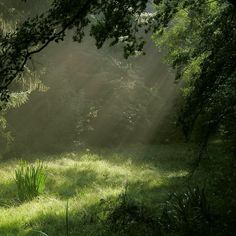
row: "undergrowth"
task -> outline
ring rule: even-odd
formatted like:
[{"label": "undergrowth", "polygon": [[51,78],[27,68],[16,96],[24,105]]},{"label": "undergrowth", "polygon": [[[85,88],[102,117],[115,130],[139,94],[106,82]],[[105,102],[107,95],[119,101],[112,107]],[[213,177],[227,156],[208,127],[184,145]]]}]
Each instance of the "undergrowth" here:
[{"label": "undergrowth", "polygon": [[34,164],[30,164],[25,161],[21,161],[19,165],[15,171],[15,181],[17,186],[18,196],[21,201],[30,200],[38,196],[44,191],[45,187],[45,183],[46,177],[45,168],[42,162],[38,161]]},{"label": "undergrowth", "polygon": [[[126,235],[149,236],[178,236],[205,235],[214,236],[235,235],[236,214],[235,193],[235,165],[228,161],[224,153],[224,161],[216,145],[211,150],[209,159],[204,160],[190,181],[188,177],[189,166],[185,163],[191,159],[193,153],[182,146],[174,145],[148,147],[118,151],[110,150],[97,153],[90,151],[85,154],[76,152],[50,156],[40,156],[47,167],[47,183],[45,187],[45,167],[42,168],[44,175],[44,183],[39,193],[46,187],[45,194],[37,198],[31,195],[33,191],[28,191],[30,196],[21,197],[22,201],[15,204],[10,204],[15,198],[17,190],[13,177],[15,167],[18,162],[13,159],[6,162],[2,162],[0,168],[0,201],[8,203],[0,205],[0,235],[6,236],[34,236],[38,235],[61,236],[69,235],[74,236],[78,235],[83,236],[121,236]],[[31,168],[36,168],[37,164],[33,162],[40,157],[24,156],[33,164],[25,163],[17,167],[18,175],[22,181],[20,186],[27,186],[25,179],[35,179],[28,176]],[[124,182],[129,183],[124,192]],[[23,194],[28,192],[22,190]]]}]

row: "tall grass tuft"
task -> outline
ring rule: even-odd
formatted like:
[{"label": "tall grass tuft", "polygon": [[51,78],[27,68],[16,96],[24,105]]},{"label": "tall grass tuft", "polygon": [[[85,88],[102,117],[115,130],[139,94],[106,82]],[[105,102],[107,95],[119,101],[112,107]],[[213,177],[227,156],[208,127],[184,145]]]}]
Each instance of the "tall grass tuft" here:
[{"label": "tall grass tuft", "polygon": [[30,164],[25,161],[21,161],[18,167],[15,171],[15,179],[17,187],[18,192],[18,196],[21,201],[30,200],[39,195],[44,191],[46,178],[45,167],[42,162],[38,161],[34,164]]},{"label": "tall grass tuft", "polygon": [[171,199],[167,202],[165,207],[164,207],[160,221],[164,231],[168,234],[173,235],[173,234],[180,235],[192,235],[190,236],[199,235],[206,235],[206,236],[210,234],[212,217],[213,217],[212,213],[210,210],[209,203],[206,196],[204,188],[200,189],[199,187],[191,188],[189,187],[187,191],[183,194],[173,194]]}]

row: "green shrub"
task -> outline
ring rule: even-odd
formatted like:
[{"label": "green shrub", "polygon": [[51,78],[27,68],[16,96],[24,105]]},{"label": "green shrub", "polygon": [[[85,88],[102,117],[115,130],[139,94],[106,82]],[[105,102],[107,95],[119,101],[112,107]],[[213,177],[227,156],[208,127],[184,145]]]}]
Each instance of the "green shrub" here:
[{"label": "green shrub", "polygon": [[18,167],[15,171],[15,179],[17,187],[18,192],[18,196],[21,201],[28,200],[30,200],[39,195],[44,191],[45,187],[45,183],[46,177],[45,168],[42,162],[38,161],[34,164],[30,164],[25,161],[21,161]]},{"label": "green shrub", "polygon": [[171,199],[166,204],[163,210],[162,215],[160,218],[160,223],[162,227],[164,234],[169,233],[170,235],[174,233],[177,235],[209,235],[211,230],[212,213],[210,212],[210,208],[206,197],[205,190],[198,187],[194,188],[189,188],[188,191],[183,194],[173,194]]}]

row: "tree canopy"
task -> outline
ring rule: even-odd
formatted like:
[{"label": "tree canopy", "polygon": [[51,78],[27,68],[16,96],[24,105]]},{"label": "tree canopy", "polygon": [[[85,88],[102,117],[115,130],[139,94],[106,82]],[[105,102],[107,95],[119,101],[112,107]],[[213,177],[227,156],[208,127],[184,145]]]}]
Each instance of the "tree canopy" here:
[{"label": "tree canopy", "polygon": [[[197,121],[203,119],[207,120],[203,124],[207,140],[210,133],[224,121],[231,122],[235,114],[235,84],[236,42],[235,38],[236,20],[235,2],[223,0],[208,1],[204,0],[155,0],[156,9],[148,9],[148,4],[152,4],[147,0],[126,0],[118,1],[82,0],[78,1],[72,0],[54,0],[48,11],[26,20],[17,26],[14,31],[0,32],[0,82],[1,100],[8,100],[9,96],[8,88],[12,81],[21,76],[30,58],[44,49],[52,42],[59,42],[64,40],[67,30],[74,30],[73,39],[78,42],[82,41],[86,33],[95,38],[97,47],[101,48],[107,40],[111,46],[120,43],[124,44],[124,57],[142,53],[145,42],[144,32],[155,32],[154,40],[167,46],[169,61],[177,73],[177,79],[185,78],[184,99],[179,120],[182,125],[184,133],[187,137]],[[159,42],[159,36],[166,39]]]},{"label": "tree canopy", "polygon": [[[4,98],[3,91],[7,89],[10,84],[24,69],[24,67],[31,56],[43,50],[52,41],[58,42],[64,39],[67,29],[75,29],[73,40],[81,42],[85,34],[85,29],[88,25],[90,29],[90,35],[96,39],[96,45],[100,48],[106,40],[111,39],[110,46],[122,41],[124,42],[124,53],[126,57],[142,50],[143,46],[145,42],[142,37],[138,37],[138,33],[146,26],[146,30],[157,29],[168,26],[169,21],[170,21],[179,8],[189,9],[193,12],[197,13],[206,2],[205,0],[198,1],[194,0],[188,1],[184,0],[180,1],[154,1],[157,6],[161,6],[162,10],[155,14],[151,14],[146,11],[148,0],[109,1],[89,0],[74,1],[70,0],[66,1],[54,0],[51,5],[51,7],[47,12],[28,19],[21,24],[12,32],[1,32],[0,39],[1,49],[0,74],[2,98]],[[221,4],[225,1],[217,1]],[[231,11],[235,10],[233,7]]]},{"label": "tree canopy", "polygon": [[[203,131],[205,137],[201,137],[205,146],[209,137],[217,128],[221,127],[226,134],[235,133],[235,126],[232,121],[235,120],[236,110],[235,111],[236,97],[236,63],[236,12],[234,7],[226,2],[220,1],[204,1],[180,1],[176,2],[176,6],[168,16],[167,24],[162,24],[153,36],[157,46],[164,47],[167,52],[167,60],[176,70],[176,79],[183,81],[183,102],[180,115],[179,120],[182,125],[185,135],[189,136],[195,124],[198,123]],[[157,5],[157,15],[160,16],[166,13],[166,4],[162,3]]]},{"label": "tree canopy", "polygon": [[130,35],[125,40],[125,45],[124,47],[125,55],[132,54],[137,50],[140,51],[144,43],[142,39],[141,42],[136,41],[135,34],[141,26],[137,24],[135,19],[139,17],[144,11],[148,0],[135,1],[137,0],[119,1],[99,1],[95,0],[67,1],[55,0],[47,12],[28,19],[11,32],[1,32],[0,39],[1,52],[0,69],[0,79],[1,83],[0,88],[2,100],[7,99],[7,90],[12,81],[22,73],[27,62],[33,55],[41,51],[49,45],[52,41],[58,42],[63,40],[66,34],[66,30],[74,28],[73,40],[80,42],[85,35],[86,27],[89,26],[90,30],[90,35],[96,39],[96,46],[101,47],[106,40],[111,39],[111,45],[117,44],[121,36]]}]

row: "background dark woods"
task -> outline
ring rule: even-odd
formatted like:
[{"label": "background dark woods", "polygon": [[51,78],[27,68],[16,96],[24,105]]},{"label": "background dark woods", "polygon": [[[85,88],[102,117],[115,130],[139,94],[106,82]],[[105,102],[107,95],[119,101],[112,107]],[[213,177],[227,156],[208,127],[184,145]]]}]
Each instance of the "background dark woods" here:
[{"label": "background dark woods", "polygon": [[72,145],[97,145],[106,146],[141,142],[146,143],[157,140],[162,141],[173,138],[175,132],[167,130],[174,127],[174,115],[170,116],[169,111],[173,112],[177,90],[177,86],[173,82],[172,73],[161,63],[158,55],[151,44],[147,47],[147,56],[128,60],[122,59],[122,55],[113,49],[96,50],[92,41],[88,40],[80,45],[67,41],[61,45],[50,48],[48,52],[33,61],[35,67],[46,67],[46,71],[42,77],[44,84],[49,87],[49,91],[42,93],[37,91],[32,94],[28,103],[19,108],[8,113],[9,126],[15,133],[15,147],[29,148],[36,151],[62,149]]}]

